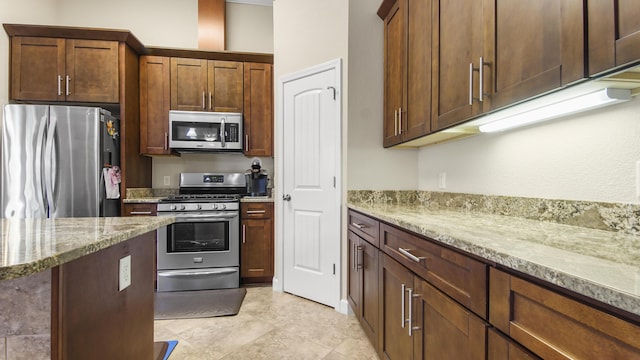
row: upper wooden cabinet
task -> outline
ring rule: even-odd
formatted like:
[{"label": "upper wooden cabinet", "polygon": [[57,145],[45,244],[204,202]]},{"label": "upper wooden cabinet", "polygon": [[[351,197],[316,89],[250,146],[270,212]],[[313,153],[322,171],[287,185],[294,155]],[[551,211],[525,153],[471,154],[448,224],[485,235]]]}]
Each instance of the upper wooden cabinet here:
[{"label": "upper wooden cabinet", "polygon": [[612,1],[588,0],[588,52],[589,74],[592,75],[640,60],[640,7],[636,0],[622,0]]},{"label": "upper wooden cabinet", "polygon": [[140,153],[147,155],[167,155],[172,153],[168,145],[170,97],[170,59],[166,57],[156,56],[140,56]]},{"label": "upper wooden cabinet", "polygon": [[384,20],[384,77],[385,81],[384,96],[384,135],[383,143],[385,147],[394,145],[424,135],[430,131],[431,105],[430,93],[431,89],[431,69],[430,62],[425,60],[431,58],[431,6],[432,0],[398,0],[387,10],[383,5],[378,13]]},{"label": "upper wooden cabinet", "polygon": [[273,156],[273,100],[272,65],[261,63],[244,63],[244,130],[245,138],[244,155],[249,156],[259,156],[264,157]]},{"label": "upper wooden cabinet", "polygon": [[170,64],[171,70],[171,110],[230,112],[243,112],[243,62],[180,58],[171,58]]},{"label": "upper wooden cabinet", "polygon": [[482,114],[561,87],[585,77],[584,58],[584,14],[585,8],[583,0],[527,0],[519,1],[497,0],[434,0],[433,23],[434,40],[433,55],[433,130],[440,130]]},{"label": "upper wooden cabinet", "polygon": [[119,46],[117,41],[70,39],[38,37],[14,36],[11,40],[11,100],[32,101],[57,101],[80,102],[119,103]]}]

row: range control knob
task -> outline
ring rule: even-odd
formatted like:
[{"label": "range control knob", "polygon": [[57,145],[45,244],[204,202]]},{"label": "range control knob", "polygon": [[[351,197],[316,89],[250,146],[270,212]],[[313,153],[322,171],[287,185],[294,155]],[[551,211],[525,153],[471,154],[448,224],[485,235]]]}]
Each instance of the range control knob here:
[{"label": "range control knob", "polygon": [[216,203],[212,204],[212,208],[213,210],[217,210],[218,208],[218,204],[214,204]]},{"label": "range control knob", "polygon": [[222,210],[226,209],[226,204],[220,204],[219,209]]},{"label": "range control knob", "polygon": [[170,205],[170,210],[177,210],[177,205]]},{"label": "range control knob", "polygon": [[196,204],[195,207],[196,210],[201,210],[202,208],[203,207],[199,204]]},{"label": "range control knob", "polygon": [[186,208],[186,206],[184,205],[180,205],[180,210],[184,211]]}]

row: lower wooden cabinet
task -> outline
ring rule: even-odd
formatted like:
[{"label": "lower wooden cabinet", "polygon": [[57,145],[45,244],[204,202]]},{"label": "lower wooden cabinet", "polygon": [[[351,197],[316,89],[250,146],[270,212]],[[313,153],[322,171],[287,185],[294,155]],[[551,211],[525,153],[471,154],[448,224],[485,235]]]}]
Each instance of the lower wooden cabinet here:
[{"label": "lower wooden cabinet", "polygon": [[539,360],[540,358],[532,354],[507,337],[501,334],[495,328],[490,328],[488,332],[488,339],[487,360]]},{"label": "lower wooden cabinet", "polygon": [[242,227],[241,231],[240,264],[241,279],[243,283],[267,283],[271,282],[274,274],[274,264],[273,203],[260,203],[249,202],[245,203],[241,203],[241,219]]},{"label": "lower wooden cabinet", "polygon": [[560,294],[492,267],[490,274],[490,321],[493,326],[540,357],[546,359],[640,359],[640,327]]},{"label": "lower wooden cabinet", "polygon": [[379,331],[379,319],[378,266],[379,252],[377,248],[349,230],[348,236],[349,242],[349,266],[348,289],[348,300],[351,307],[359,321],[365,333],[375,347],[377,348],[377,338]]},{"label": "lower wooden cabinet", "polygon": [[158,205],[154,203],[124,203],[124,216],[153,216],[157,215],[156,210]]},{"label": "lower wooden cabinet", "polygon": [[380,292],[382,301],[381,308],[383,323],[380,339],[380,347],[381,357],[388,359],[479,359],[485,359],[486,347],[486,337],[488,324],[471,312],[385,254],[381,254],[380,276],[382,281]]}]

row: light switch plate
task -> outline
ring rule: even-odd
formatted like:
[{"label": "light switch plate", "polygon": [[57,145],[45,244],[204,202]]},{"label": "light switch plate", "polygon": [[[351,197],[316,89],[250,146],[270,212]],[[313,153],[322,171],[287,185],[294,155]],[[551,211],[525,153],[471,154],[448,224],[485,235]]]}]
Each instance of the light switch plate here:
[{"label": "light switch plate", "polygon": [[163,183],[164,181],[164,185],[168,186],[171,185],[171,177],[169,176],[164,176]]},{"label": "light switch plate", "polygon": [[119,292],[125,289],[131,285],[131,256],[127,255],[119,260]]}]

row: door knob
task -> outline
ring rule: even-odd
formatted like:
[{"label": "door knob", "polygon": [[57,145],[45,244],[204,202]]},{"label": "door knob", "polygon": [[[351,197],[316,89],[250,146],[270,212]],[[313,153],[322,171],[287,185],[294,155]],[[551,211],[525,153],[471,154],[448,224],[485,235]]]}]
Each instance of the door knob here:
[{"label": "door knob", "polygon": [[291,196],[288,194],[284,194],[286,195],[283,195],[282,199],[285,201],[289,201],[291,200]]}]

